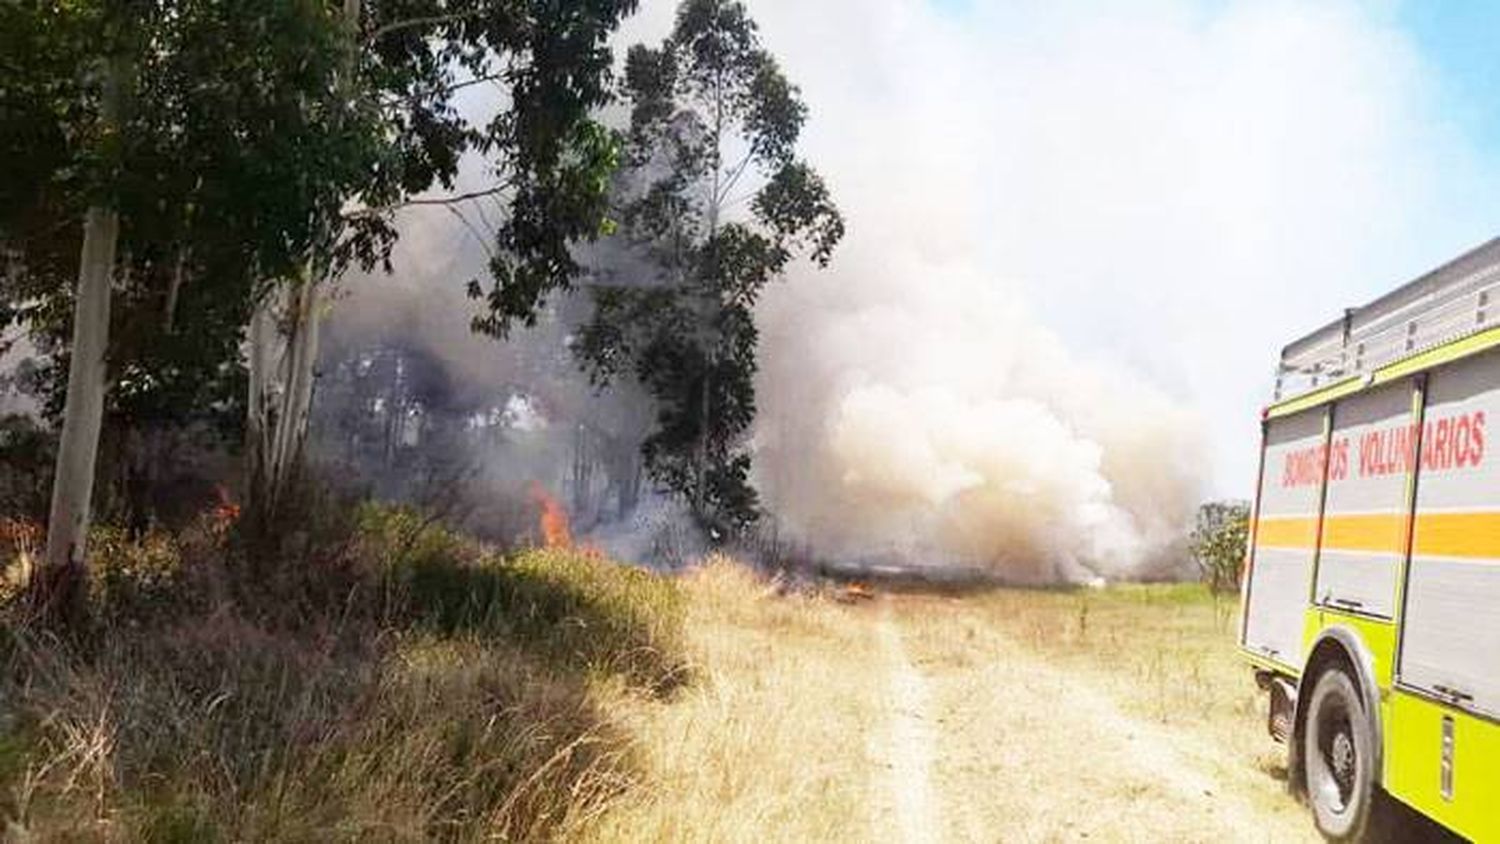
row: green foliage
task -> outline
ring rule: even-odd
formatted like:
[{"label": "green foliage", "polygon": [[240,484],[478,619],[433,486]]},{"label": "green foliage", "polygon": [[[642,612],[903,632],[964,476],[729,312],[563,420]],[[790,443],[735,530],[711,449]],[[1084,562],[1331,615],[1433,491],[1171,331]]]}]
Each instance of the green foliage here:
[{"label": "green foliage", "polygon": [[[30,174],[12,181],[0,221],[0,243],[14,254],[16,271],[4,277],[5,320],[25,323],[50,361],[45,399],[52,414],[60,410],[83,210],[95,202],[116,208],[123,219],[109,355],[110,413],[141,423],[203,418],[221,422],[234,419],[244,385],[237,361],[241,333],[258,281],[294,272],[302,261],[327,245],[328,225],[375,164],[380,128],[358,109],[349,109],[339,82],[351,49],[332,5],[270,1],[195,3],[157,2],[30,3],[5,5],[6,26],[19,58],[0,79],[0,110],[25,114],[33,129],[4,135],[3,166]],[[102,63],[123,67],[124,118],[117,133],[104,134],[98,112]]]},{"label": "green foliage", "polygon": [[[394,216],[416,193],[452,187],[464,155],[481,155],[507,213],[496,231],[489,283],[470,286],[485,305],[474,328],[500,335],[515,320],[529,322],[540,300],[578,273],[569,247],[606,227],[608,177],[617,162],[618,140],[588,116],[608,99],[611,57],[606,40],[636,0],[362,0],[359,21],[343,20],[343,2],[272,0],[0,3],[0,250],[8,264],[0,279],[0,328],[25,325],[41,353],[40,399],[54,420],[63,410],[73,295],[85,208],[98,201],[118,209],[122,222],[110,334],[107,446],[124,442],[130,430],[207,424],[237,443],[248,393],[241,353],[248,316],[269,287],[310,269],[315,278],[337,277],[350,264],[385,267],[398,234]],[[455,98],[477,81],[493,82],[508,91],[508,108],[483,124],[459,112]],[[109,61],[125,69],[124,120],[118,133],[100,129],[101,67]]]},{"label": "green foliage", "polygon": [[1202,504],[1197,514],[1195,527],[1190,537],[1192,554],[1200,569],[1203,581],[1215,592],[1230,592],[1239,590],[1243,567],[1247,551],[1250,505],[1242,501],[1218,501]]},{"label": "green foliage", "polygon": [[[647,467],[656,482],[685,498],[713,539],[741,535],[758,517],[758,497],[749,482],[750,460],[744,441],[756,413],[754,383],[758,337],[753,311],[761,291],[801,257],[826,266],[844,233],[844,223],[822,178],[796,155],[796,144],[808,113],[797,92],[761,44],[758,31],[742,3],[731,0],[686,0],[679,8],[673,33],[657,48],[635,45],[627,55],[623,90],[632,108],[624,171],[615,186],[622,224],[620,237],[650,268],[637,277],[597,290],[595,315],[574,348],[599,383],[630,374],[646,387],[658,406],[657,426],[642,448]],[[730,215],[747,198],[749,215]]]}]

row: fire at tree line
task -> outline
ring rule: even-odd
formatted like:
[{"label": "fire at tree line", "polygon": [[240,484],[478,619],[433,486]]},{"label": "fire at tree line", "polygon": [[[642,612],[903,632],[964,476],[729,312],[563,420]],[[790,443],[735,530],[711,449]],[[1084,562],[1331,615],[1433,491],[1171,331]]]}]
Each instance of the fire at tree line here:
[{"label": "fire at tree line", "polygon": [[[17,535],[46,535],[27,592],[41,615],[77,607],[91,524],[169,528],[229,502],[240,511],[235,534],[270,549],[298,518],[309,489],[336,488],[431,506],[451,516],[464,507],[454,490],[477,471],[486,441],[532,447],[523,417],[548,413],[530,383],[482,394],[454,385],[430,352],[391,333],[376,341],[337,336],[337,315],[344,292],[381,282],[411,214],[436,206],[482,239],[483,273],[448,280],[472,299],[472,331],[495,338],[497,352],[540,321],[561,322],[565,334],[543,352],[515,350],[545,377],[586,379],[599,394],[624,396],[635,412],[579,424],[552,445],[571,510],[595,523],[629,518],[646,489],[680,503],[711,543],[744,542],[762,517],[746,439],[755,417],[756,298],[796,262],[828,265],[845,229],[828,187],[796,148],[808,112],[739,2],[684,1],[668,39],[614,56],[609,38],[636,3],[344,2],[336,3],[116,3],[9,5],[1,11],[0,244],[4,251],[5,403],[0,490]],[[1229,585],[1244,507],[1216,505],[1203,510],[1195,540],[1209,580]],[[470,521],[505,542],[532,524],[536,497],[517,485],[508,512]],[[481,108],[470,95],[498,88]]]},{"label": "fire at tree line", "polygon": [[[0,174],[8,390],[38,409],[5,419],[7,513],[49,526],[30,590],[42,611],[75,602],[92,523],[119,523],[139,532],[211,506],[224,486],[244,506],[239,528],[247,537],[274,541],[297,516],[298,487],[373,478],[418,439],[435,446],[420,450],[428,465],[399,467],[407,475],[461,475],[465,439],[510,435],[504,411],[529,395],[453,396],[403,348],[321,349],[320,329],[348,285],[379,284],[403,231],[403,215],[441,205],[484,236],[484,273],[450,280],[473,299],[472,329],[500,342],[569,301],[577,318],[564,353],[599,390],[629,389],[643,396],[648,422],[625,448],[640,457],[602,461],[626,509],[637,499],[641,478],[684,503],[706,534],[726,541],[745,534],[760,515],[745,440],[753,417],[757,295],[794,262],[828,263],[845,227],[825,183],[796,150],[807,111],[740,3],[700,0],[682,4],[671,36],[657,46],[636,45],[617,61],[608,39],[636,3],[344,2],[338,3],[163,3],[9,4],[0,14],[4,172]],[[479,185],[460,184],[461,166],[483,173]],[[485,109],[464,96],[498,87]],[[628,255],[628,271],[592,257]]]}]

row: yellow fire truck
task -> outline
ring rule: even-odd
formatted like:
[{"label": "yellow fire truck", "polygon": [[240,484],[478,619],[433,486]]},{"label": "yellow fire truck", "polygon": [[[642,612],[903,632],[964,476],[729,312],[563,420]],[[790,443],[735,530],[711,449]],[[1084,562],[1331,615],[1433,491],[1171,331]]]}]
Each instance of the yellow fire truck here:
[{"label": "yellow fire truck", "polygon": [[1290,782],[1305,793],[1321,833],[1334,840],[1356,840],[1375,827],[1385,800],[1394,798],[1473,841],[1500,841],[1500,306],[1500,243],[1499,237],[1284,348],[1273,403],[1264,413],[1261,464],[1245,581],[1241,647],[1271,699],[1270,731],[1289,746]]}]

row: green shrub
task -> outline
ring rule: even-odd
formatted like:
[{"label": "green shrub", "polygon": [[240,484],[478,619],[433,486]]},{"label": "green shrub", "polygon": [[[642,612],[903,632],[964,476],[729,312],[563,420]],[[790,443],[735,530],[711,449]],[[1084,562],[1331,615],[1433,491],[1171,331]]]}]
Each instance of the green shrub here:
[{"label": "green shrub", "polygon": [[484,549],[410,510],[366,505],[360,515],[360,548],[381,569],[388,612],[446,636],[471,633],[513,640],[565,668],[615,674],[654,691],[666,691],[684,680],[685,662],[680,633],[683,617],[681,587],[672,579],[607,559],[595,553],[572,549],[532,549],[507,557]]},{"label": "green shrub", "polygon": [[1195,527],[1190,536],[1192,554],[1200,569],[1202,581],[1215,593],[1234,592],[1239,590],[1246,553],[1249,529],[1250,504],[1242,501],[1219,501],[1202,504],[1197,514]]},{"label": "green shrub", "polygon": [[88,544],[89,556],[90,602],[96,613],[111,621],[139,621],[169,613],[180,613],[183,608],[177,605],[181,597],[182,556],[175,537],[163,531],[152,531],[134,540],[121,527],[95,526],[89,533]]},{"label": "green shrub", "polygon": [[561,664],[603,673],[616,673],[658,692],[669,690],[684,679],[685,661],[681,639],[683,600],[679,585],[665,577],[571,550],[531,550],[509,559],[490,557],[459,566],[429,562],[412,565],[404,577],[411,609],[421,621],[447,634],[467,630],[521,640]]}]

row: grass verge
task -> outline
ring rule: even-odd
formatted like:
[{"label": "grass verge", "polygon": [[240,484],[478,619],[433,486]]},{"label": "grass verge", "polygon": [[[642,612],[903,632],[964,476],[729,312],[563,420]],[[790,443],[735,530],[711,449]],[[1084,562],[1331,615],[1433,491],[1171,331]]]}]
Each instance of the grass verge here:
[{"label": "grass verge", "polygon": [[61,637],[28,628],[11,614],[0,625],[0,816],[9,837],[135,841],[534,839],[565,837],[588,826],[641,776],[633,743],[601,707],[596,687],[607,685],[613,698],[657,699],[686,677],[680,589],[674,582],[584,554],[548,550],[498,557],[405,511],[364,508],[347,536],[314,543],[317,551],[271,565],[249,565],[232,546],[203,535],[125,537],[105,533],[95,547],[91,588],[92,629]]},{"label": "grass verge", "polygon": [[717,560],[683,578],[687,603],[686,646],[696,668],[695,683],[669,702],[636,697],[618,700],[619,724],[637,739],[645,780],[584,832],[586,841],[708,841],[723,842],[868,840],[888,837],[890,831],[867,828],[868,805],[874,796],[866,740],[876,731],[884,687],[874,630],[861,617],[869,608],[850,608],[816,595],[779,595],[766,583],[727,560]]}]

